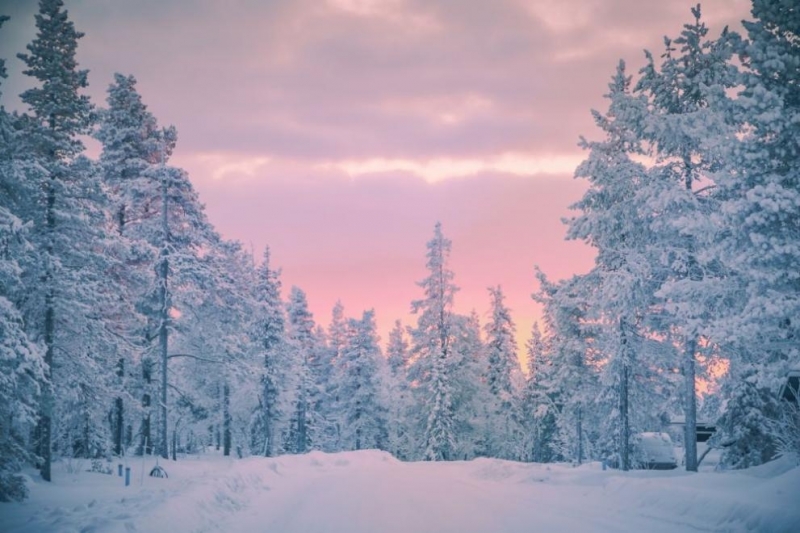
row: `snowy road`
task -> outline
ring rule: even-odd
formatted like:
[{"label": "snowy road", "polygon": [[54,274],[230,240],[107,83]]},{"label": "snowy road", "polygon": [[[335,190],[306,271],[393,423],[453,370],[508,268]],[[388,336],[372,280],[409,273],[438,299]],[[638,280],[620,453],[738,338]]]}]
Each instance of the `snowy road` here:
[{"label": "snowy road", "polygon": [[440,533],[560,531],[621,531],[618,520],[609,520],[608,516],[594,517],[580,509],[579,502],[565,498],[564,490],[545,490],[528,485],[529,491],[510,490],[504,484],[464,475],[463,464],[403,464],[390,460],[351,464],[344,459],[328,465],[319,465],[317,474],[301,480],[280,494],[273,494],[270,502],[251,511],[244,525],[252,531],[279,531],[287,533],[311,532],[352,533],[384,532],[389,533]]},{"label": "snowy road", "polygon": [[566,531],[623,532],[740,531],[797,532],[800,517],[796,496],[800,493],[800,470],[785,460],[742,473],[709,473],[690,475],[680,472],[604,472],[596,463],[575,468],[565,465],[535,465],[484,459],[452,463],[402,463],[379,451],[332,454],[315,453],[299,456],[234,460],[211,456],[166,464],[170,479],[136,477],[131,487],[123,487],[118,477],[93,474],[63,475],[55,484],[33,483],[31,500],[22,504],[0,504],[0,532],[196,532],[230,531],[282,533],[518,533]]}]

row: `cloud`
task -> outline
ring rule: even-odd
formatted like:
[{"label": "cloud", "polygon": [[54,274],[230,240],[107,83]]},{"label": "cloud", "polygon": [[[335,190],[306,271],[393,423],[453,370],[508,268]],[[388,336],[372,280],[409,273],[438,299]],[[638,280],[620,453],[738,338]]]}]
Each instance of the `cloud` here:
[{"label": "cloud", "polygon": [[[246,152],[254,156],[265,154],[319,163],[332,160],[409,159],[429,160],[498,157],[509,151],[539,155],[572,154],[579,135],[595,131],[588,109],[603,106],[602,95],[619,57],[628,58],[633,73],[642,62],[642,48],[660,49],[662,34],[676,34],[690,17],[690,2],[499,0],[490,2],[475,0],[331,0],[325,3],[308,0],[234,1],[190,0],[119,2],[108,0],[73,0],[66,3],[79,30],[87,32],[79,47],[80,64],[91,69],[92,94],[99,103],[114,71],[136,74],[145,99],[162,122],[176,124],[181,134],[180,150],[192,152]],[[709,0],[703,7],[713,33],[747,15],[747,0]],[[33,32],[18,29],[32,24],[32,3],[28,3],[29,14],[16,5],[17,16],[0,35],[3,50],[21,50]],[[9,80],[6,94],[16,94],[17,80]]]},{"label": "cloud", "polygon": [[344,160],[320,164],[317,168],[341,170],[351,177],[399,172],[406,172],[419,176],[430,182],[436,182],[457,177],[469,176],[494,172],[527,177],[543,174],[571,174],[581,161],[581,157],[570,155],[546,156],[539,157],[525,154],[506,153],[499,156],[484,159],[464,158],[441,158],[426,160],[376,158],[363,160]]}]

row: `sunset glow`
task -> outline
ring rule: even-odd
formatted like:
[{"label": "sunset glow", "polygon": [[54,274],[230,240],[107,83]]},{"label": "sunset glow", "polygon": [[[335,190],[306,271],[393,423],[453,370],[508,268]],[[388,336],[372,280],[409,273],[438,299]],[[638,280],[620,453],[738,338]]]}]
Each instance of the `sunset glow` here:
[{"label": "sunset glow", "polygon": [[[591,267],[593,252],[583,244],[565,241],[561,219],[585,189],[571,174],[584,155],[577,146],[579,136],[595,134],[590,108],[603,108],[602,96],[618,59],[627,59],[633,72],[643,64],[642,47],[660,53],[663,34],[676,34],[691,15],[685,2],[585,1],[422,2],[411,0],[354,0],[254,2],[119,2],[76,0],[67,6],[77,28],[86,32],[77,56],[82,67],[90,69],[89,94],[100,103],[114,71],[136,75],[144,101],[163,124],[175,124],[180,135],[173,163],[187,169],[212,222],[226,237],[240,240],[257,255],[270,244],[275,264],[282,267],[285,290],[295,283],[306,290],[316,321],[327,325],[334,302],[341,298],[349,316],[374,306],[382,338],[397,317],[410,324],[410,301],[420,296],[416,283],[424,273],[424,246],[438,220],[453,243],[452,265],[460,291],[456,297],[456,311],[487,316],[489,285],[502,284],[517,324],[520,347],[540,312],[529,296],[536,288],[533,272],[536,264],[556,280]],[[12,2],[7,7],[11,19],[0,36],[2,50],[22,50],[33,35],[34,2]],[[747,17],[749,3],[744,0],[704,1],[704,17],[714,33]],[[2,97],[5,105],[14,109],[25,78],[12,60]]]}]

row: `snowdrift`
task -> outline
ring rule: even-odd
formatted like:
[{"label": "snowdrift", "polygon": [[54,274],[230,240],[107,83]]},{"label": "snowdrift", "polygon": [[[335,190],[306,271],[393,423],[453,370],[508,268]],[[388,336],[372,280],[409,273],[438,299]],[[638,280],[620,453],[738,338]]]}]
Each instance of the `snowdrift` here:
[{"label": "snowdrift", "polygon": [[45,483],[29,472],[30,499],[26,502],[0,504],[0,530],[8,533],[73,532],[194,532],[239,531],[375,533],[467,532],[594,531],[624,532],[729,531],[797,532],[800,525],[800,469],[795,458],[787,457],[753,469],[736,472],[688,474],[680,471],[604,471],[598,462],[581,466],[529,464],[490,459],[447,463],[401,463],[385,452],[364,451],[329,454],[314,452],[305,455],[235,460],[210,454],[162,464],[170,475],[167,479],[146,476],[155,461],[131,460],[132,480],[128,488],[119,476],[85,472],[86,465],[58,463],[53,484]]}]

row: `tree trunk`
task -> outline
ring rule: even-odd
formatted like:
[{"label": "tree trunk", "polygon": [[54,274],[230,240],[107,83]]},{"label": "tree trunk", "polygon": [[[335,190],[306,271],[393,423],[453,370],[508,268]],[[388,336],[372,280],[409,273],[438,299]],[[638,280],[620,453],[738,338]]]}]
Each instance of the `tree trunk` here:
[{"label": "tree trunk", "polygon": [[686,343],[684,355],[684,363],[683,367],[684,377],[684,408],[685,418],[684,431],[685,461],[686,471],[691,471],[695,472],[698,470],[697,457],[697,440],[696,391],[696,384],[695,355],[697,343],[697,337],[693,334]]},{"label": "tree trunk", "polygon": [[306,453],[306,434],[307,430],[306,425],[306,408],[305,391],[304,389],[298,406],[297,439],[295,445],[295,453]]},{"label": "tree trunk", "polygon": [[[683,366],[684,382],[684,410],[685,418],[684,431],[685,461],[686,471],[696,472],[698,468],[697,456],[696,413],[696,376],[695,359],[698,340],[696,332],[691,332],[686,341]],[[688,264],[688,271],[687,276],[689,280],[698,282],[702,280],[702,272],[697,263],[695,252],[695,244],[691,236],[687,236]],[[687,191],[693,191],[693,184],[694,168],[688,155],[684,155],[683,159],[684,167],[684,186]]]},{"label": "tree trunk", "polygon": [[[118,396],[115,400],[114,407],[114,428],[113,436],[114,442],[113,446],[114,454],[121,457],[124,447],[123,443],[124,437],[124,406],[122,397]],[[124,359],[120,358],[118,361],[118,369],[117,374],[120,384],[121,388],[124,374]]]},{"label": "tree trunk", "polygon": [[40,468],[40,474],[45,481],[51,481],[52,446],[52,415],[54,407],[53,382],[53,372],[55,329],[55,314],[54,275],[52,268],[55,251],[54,241],[55,225],[55,174],[51,174],[47,194],[46,214],[47,250],[48,257],[45,274],[45,284],[46,288],[44,320],[45,366],[45,379],[41,403],[41,414],[39,422],[39,455],[42,461]]},{"label": "tree trunk", "polygon": [[270,458],[273,454],[273,437],[272,406],[268,396],[265,392],[262,411],[264,427],[264,446],[263,455]]},{"label": "tree trunk", "polygon": [[161,260],[159,268],[160,285],[159,289],[160,316],[159,337],[161,372],[160,394],[159,441],[159,455],[165,459],[168,458],[167,392],[168,333],[169,308],[168,293],[168,278],[169,268],[167,247],[169,238],[168,225],[168,201],[166,176],[162,176],[162,220],[163,240],[161,254]]},{"label": "tree trunk", "polygon": [[620,431],[620,466],[623,471],[628,471],[630,468],[630,430],[629,407],[629,350],[625,319],[621,317],[620,321],[621,357],[620,380],[619,398],[620,420],[621,424]]},{"label": "tree trunk", "polygon": [[142,377],[144,384],[145,391],[142,396],[142,407],[144,412],[140,435],[140,443],[137,451],[137,455],[146,455],[152,453],[151,415],[150,411],[151,401],[150,388],[152,381],[152,372],[153,362],[148,358],[142,359]]},{"label": "tree trunk", "polygon": [[231,433],[231,428],[230,399],[230,390],[227,381],[223,385],[223,456],[230,456],[232,436]]},{"label": "tree trunk", "polygon": [[630,438],[629,415],[629,369],[627,363],[623,363],[621,370],[620,383],[620,415],[621,419],[620,450],[620,463],[623,471],[628,471],[630,468]]},{"label": "tree trunk", "polygon": [[582,408],[579,406],[577,410],[576,430],[577,436],[577,462],[580,466],[583,461],[583,444],[582,421]]},{"label": "tree trunk", "polygon": [[[124,438],[124,405],[122,396],[118,396],[114,402],[114,406],[113,449],[116,456],[121,456],[124,446],[123,442]],[[123,235],[126,220],[124,203],[118,209],[117,219],[118,221],[118,229],[119,235]],[[119,357],[118,362],[117,376],[121,394],[124,381],[124,373],[125,361],[124,357]]]}]

